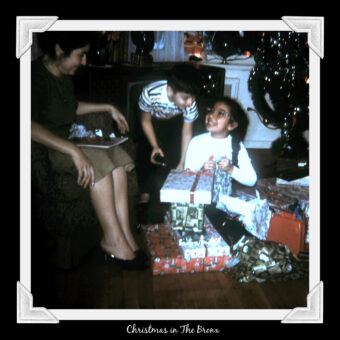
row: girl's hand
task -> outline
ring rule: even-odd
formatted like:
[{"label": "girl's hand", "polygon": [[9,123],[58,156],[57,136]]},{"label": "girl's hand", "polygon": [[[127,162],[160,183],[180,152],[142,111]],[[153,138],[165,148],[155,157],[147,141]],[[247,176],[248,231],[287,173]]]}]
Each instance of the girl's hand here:
[{"label": "girl's hand", "polygon": [[205,162],[203,166],[203,169],[206,170],[211,170],[215,171],[216,167],[215,161],[211,160],[209,160]]},{"label": "girl's hand", "polygon": [[230,175],[232,172],[233,167],[230,160],[230,159],[227,158],[223,158],[218,164],[218,168],[222,171],[228,172]]},{"label": "girl's hand", "polygon": [[129,131],[129,127],[127,122],[123,114],[118,110],[115,107],[111,106],[111,108],[109,112],[111,113],[113,120],[115,120],[117,122],[118,128],[122,134],[124,134]]},{"label": "girl's hand", "polygon": [[78,175],[77,184],[84,188],[85,189],[89,184],[94,185],[95,177],[93,168],[90,162],[89,161],[81,151],[82,150],[78,149],[80,151],[73,154],[72,158],[76,167],[78,171]]},{"label": "girl's hand", "polygon": [[156,147],[152,150],[150,159],[151,163],[156,164],[161,164],[154,159],[157,155],[162,155],[160,156],[165,157],[163,152],[161,148],[160,147]]}]

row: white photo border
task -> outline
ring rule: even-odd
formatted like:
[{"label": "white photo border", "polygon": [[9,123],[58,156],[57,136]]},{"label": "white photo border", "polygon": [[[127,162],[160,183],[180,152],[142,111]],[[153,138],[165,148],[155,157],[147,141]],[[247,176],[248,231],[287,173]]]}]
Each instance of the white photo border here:
[{"label": "white photo border", "polygon": [[[209,20],[205,21],[157,20],[148,21],[138,20],[60,20],[56,17],[17,17],[17,34],[16,55],[20,60],[20,216],[20,277],[17,283],[17,323],[57,323],[61,320],[207,320],[279,320],[283,323],[323,323],[323,283],[320,279],[320,137],[320,59],[324,56],[323,51],[324,17],[282,17],[282,20]],[[307,32],[310,49],[310,133],[310,157],[310,218],[309,222],[310,238],[309,291],[306,308],[259,310],[220,309],[216,310],[183,310],[136,310],[132,309],[118,310],[64,310],[58,309],[48,310],[42,307],[33,307],[33,297],[30,292],[31,288],[31,170],[30,166],[31,158],[30,140],[31,136],[30,110],[31,104],[30,74],[32,34],[48,30],[55,31],[61,30],[66,31],[113,31],[154,30],[208,31],[217,29],[223,31],[233,30],[250,31],[288,31]]]}]

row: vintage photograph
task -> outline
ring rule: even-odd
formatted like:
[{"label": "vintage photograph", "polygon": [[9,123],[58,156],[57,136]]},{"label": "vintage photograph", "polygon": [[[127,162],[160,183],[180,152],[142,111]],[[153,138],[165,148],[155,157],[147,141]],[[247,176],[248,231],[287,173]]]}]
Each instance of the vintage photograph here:
[{"label": "vintage photograph", "polygon": [[[129,311],[149,318],[166,310],[181,318],[185,310],[192,310],[195,316],[205,309],[215,313],[237,310],[241,320],[243,310],[259,312],[254,318],[282,319],[296,308],[308,308],[308,297],[312,288],[319,287],[318,265],[311,267],[309,259],[320,256],[310,228],[320,228],[312,221],[319,208],[313,203],[310,146],[319,137],[311,131],[311,114],[320,115],[312,106],[310,96],[314,61],[321,58],[311,49],[308,31],[295,30],[282,21],[272,28],[265,24],[229,27],[203,23],[201,31],[189,31],[179,26],[175,31],[153,24],[136,26],[105,24],[100,29],[76,25],[72,28],[53,18],[48,28],[33,31],[31,44],[22,56],[21,72],[29,74],[30,106],[24,113],[30,125],[26,142],[30,151],[30,225],[21,225],[21,233],[30,232],[30,266],[21,261],[21,269],[30,279],[29,287],[21,282],[33,300],[33,306],[45,308],[56,322],[63,319],[63,311],[74,311],[81,320],[83,311],[95,310],[94,317],[106,319],[118,314],[122,317]],[[138,332],[138,325],[131,325],[130,332]]]}]

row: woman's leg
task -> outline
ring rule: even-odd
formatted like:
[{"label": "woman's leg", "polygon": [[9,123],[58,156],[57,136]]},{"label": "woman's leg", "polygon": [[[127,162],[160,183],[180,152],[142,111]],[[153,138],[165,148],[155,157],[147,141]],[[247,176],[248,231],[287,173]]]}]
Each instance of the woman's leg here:
[{"label": "woman's leg", "polygon": [[137,244],[131,231],[129,218],[128,203],[128,188],[127,175],[125,170],[123,167],[119,167],[112,172],[114,198],[116,207],[117,215],[121,228],[130,247],[132,251],[136,251],[139,247]]},{"label": "woman's leg", "polygon": [[[113,193],[113,180],[111,174],[109,174],[93,185],[90,190],[92,202],[103,230],[104,236],[101,245],[104,249],[121,259],[130,260],[136,257],[135,256],[125,236],[125,234],[120,224],[119,218],[116,213],[122,208],[118,198],[118,202],[119,207],[116,206],[115,198],[117,195]],[[119,178],[122,176],[118,174],[115,178],[118,182],[115,186],[119,191]],[[121,193],[127,190],[122,188]],[[113,171],[116,172],[119,168]],[[121,213],[119,213],[120,217]]]}]

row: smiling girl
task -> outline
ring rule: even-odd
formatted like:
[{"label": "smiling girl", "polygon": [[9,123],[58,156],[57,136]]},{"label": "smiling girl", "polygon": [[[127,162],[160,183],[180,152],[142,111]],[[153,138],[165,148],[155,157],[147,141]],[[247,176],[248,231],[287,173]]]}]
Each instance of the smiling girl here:
[{"label": "smiling girl", "polygon": [[200,170],[214,171],[214,183],[212,201],[210,205],[206,205],[204,211],[209,220],[231,248],[236,249],[237,245],[249,234],[240,222],[236,220],[232,220],[228,208],[223,202],[223,196],[231,196],[232,192],[232,179],[248,186],[254,186],[257,180],[257,176],[247,151],[243,143],[249,123],[248,117],[239,103],[233,99],[228,97],[223,97],[215,100],[214,108],[207,113],[205,121],[207,132],[193,138],[189,145],[186,156],[185,167],[195,171]]},{"label": "smiling girl", "polygon": [[215,172],[215,184],[214,189],[213,202],[217,202],[219,194],[232,195],[231,178],[245,185],[254,186],[257,180],[257,176],[247,151],[243,143],[249,123],[248,117],[238,102],[228,97],[223,97],[215,100],[214,108],[207,113],[205,121],[207,132],[193,138],[190,143],[186,154],[185,167],[195,171],[202,169],[207,170],[211,170]]}]

